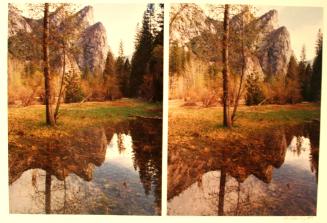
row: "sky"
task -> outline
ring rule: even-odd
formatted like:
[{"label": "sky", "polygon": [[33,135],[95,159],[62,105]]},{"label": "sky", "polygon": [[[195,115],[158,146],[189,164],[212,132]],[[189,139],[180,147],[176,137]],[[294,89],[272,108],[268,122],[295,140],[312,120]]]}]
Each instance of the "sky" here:
[{"label": "sky", "polygon": [[260,16],[265,13],[272,9],[276,9],[278,12],[279,26],[285,26],[288,30],[290,34],[291,40],[291,46],[297,59],[300,60],[301,50],[304,43],[306,50],[306,56],[307,60],[312,60],[315,56],[315,45],[319,28],[323,31],[322,29],[323,25],[323,9],[318,7],[291,7],[269,6],[256,6],[257,10],[258,8],[257,16]]},{"label": "sky", "polygon": [[[323,12],[322,8],[316,7],[270,6],[264,5],[266,6],[255,5],[258,17],[272,9],[276,9],[278,12],[279,26],[285,26],[288,30],[290,34],[292,48],[297,59],[300,59],[302,46],[305,45],[307,59],[310,60],[314,58],[315,54],[315,41],[316,43],[318,29],[323,27]],[[134,42],[136,31],[136,27],[138,23],[141,25],[144,12],[146,8],[146,3],[132,4],[116,4],[98,4],[92,4],[94,11],[94,22],[102,22],[106,29],[109,45],[114,55],[117,56],[119,47],[120,40],[122,40],[124,45],[124,51],[126,56],[131,56],[134,51]]]},{"label": "sky", "polygon": [[[108,43],[111,50],[114,56],[118,56],[119,45],[121,40],[123,41],[124,49],[125,56],[131,57],[135,49],[134,44],[135,37],[137,24],[142,25],[143,14],[146,9],[147,3],[130,4],[132,3],[120,3],[110,4],[98,3],[96,4],[89,4],[93,7],[94,23],[101,22],[105,26],[106,30]],[[24,16],[30,17],[30,15],[25,4],[15,4],[15,6],[22,10]],[[76,5],[77,11],[85,7],[87,5]]]},{"label": "sky", "polygon": [[106,29],[108,42],[114,56],[118,56],[118,53],[120,40],[122,40],[124,45],[124,52],[126,56],[131,56],[134,51],[134,43],[136,31],[137,23],[141,26],[142,22],[143,14],[146,9],[146,4],[92,4],[94,11],[94,22],[100,22],[104,25]]}]

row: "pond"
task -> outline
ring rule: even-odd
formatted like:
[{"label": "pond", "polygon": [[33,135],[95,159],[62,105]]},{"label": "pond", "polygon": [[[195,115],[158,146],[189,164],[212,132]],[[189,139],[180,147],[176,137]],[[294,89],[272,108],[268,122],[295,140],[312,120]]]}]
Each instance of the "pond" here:
[{"label": "pond", "polygon": [[36,142],[26,151],[11,149],[12,153],[18,150],[17,154],[10,154],[9,173],[9,183],[10,213],[47,213],[70,214],[101,214],[124,215],[161,215],[161,120],[141,119],[135,119],[112,127],[102,128],[95,128],[78,131],[74,136],[46,143]]},{"label": "pond", "polygon": [[203,149],[199,152],[194,152],[190,155],[170,152],[168,168],[168,215],[252,215],[307,216],[316,215],[318,171],[319,131],[319,123],[306,123],[308,124],[270,129],[250,136],[242,141],[231,141],[222,148],[216,147]]}]

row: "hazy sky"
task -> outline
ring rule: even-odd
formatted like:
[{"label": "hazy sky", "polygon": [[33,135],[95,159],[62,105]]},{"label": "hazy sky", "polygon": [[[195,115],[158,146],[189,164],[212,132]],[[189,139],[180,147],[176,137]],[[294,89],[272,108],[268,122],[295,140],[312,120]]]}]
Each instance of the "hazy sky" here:
[{"label": "hazy sky", "polygon": [[272,9],[276,9],[278,12],[279,26],[283,26],[287,27],[291,37],[291,45],[294,52],[297,58],[300,59],[301,50],[304,43],[306,49],[306,54],[308,61],[315,57],[315,44],[319,27],[322,31],[323,23],[323,12],[322,8],[314,7],[288,7],[270,6],[266,6],[262,7],[256,6],[258,10],[257,16],[260,16],[266,12]]},{"label": "hazy sky", "polygon": [[[124,51],[126,56],[132,56],[134,49],[134,42],[136,31],[137,23],[142,24],[143,14],[146,9],[147,4],[145,3],[140,4],[122,3],[121,4],[117,3],[113,4],[98,3],[96,4],[90,4],[93,8],[94,14],[94,23],[100,22],[104,25],[106,29],[108,42],[111,49],[114,55],[118,57],[118,52],[120,40],[122,40],[124,45]],[[30,16],[27,9],[25,4],[15,4],[15,6],[22,10],[24,15],[28,17]],[[77,9],[79,10],[85,7],[87,5],[77,5]]]},{"label": "hazy sky", "polygon": [[141,27],[142,22],[143,14],[146,9],[146,4],[93,4],[94,12],[94,17],[95,23],[99,21],[102,22],[106,29],[107,33],[108,42],[111,49],[115,56],[117,56],[119,47],[120,40],[122,40],[124,44],[124,51],[126,56],[131,56],[134,51],[134,42],[136,31],[137,22]]},{"label": "hazy sky", "polygon": [[[134,42],[137,24],[138,22],[141,26],[143,14],[146,8],[146,4],[110,4],[101,3],[97,4],[92,4],[94,11],[94,22],[102,22],[106,29],[109,46],[116,57],[117,57],[120,39],[124,44],[125,55],[131,56],[134,50]],[[307,59],[312,59],[315,55],[315,43],[317,36],[318,29],[323,27],[323,12],[322,8],[316,7],[300,7],[266,6],[255,5],[258,10],[257,15],[258,17],[272,9],[276,9],[278,12],[279,26],[286,26],[291,35],[291,46],[297,58],[300,59],[301,50],[304,43],[305,44]]]}]

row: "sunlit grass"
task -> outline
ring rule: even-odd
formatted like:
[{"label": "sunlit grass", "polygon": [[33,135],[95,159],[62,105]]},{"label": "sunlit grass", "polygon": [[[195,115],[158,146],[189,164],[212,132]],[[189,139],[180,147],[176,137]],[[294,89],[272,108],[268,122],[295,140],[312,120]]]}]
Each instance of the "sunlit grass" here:
[{"label": "sunlit grass", "polygon": [[186,143],[190,149],[191,145],[201,141],[208,142],[237,137],[246,139],[249,134],[265,129],[286,125],[293,125],[314,120],[320,119],[320,108],[319,104],[307,103],[308,104],[285,105],[244,106],[240,106],[232,129],[227,129],[222,126],[223,116],[223,111],[222,107],[217,107],[205,108],[198,106],[182,106],[183,102],[179,101],[171,101],[169,104],[169,144],[174,145]]},{"label": "sunlit grass", "polygon": [[160,103],[149,103],[137,100],[129,99],[118,100],[120,101],[106,102],[93,102],[69,104],[63,104],[60,109],[59,119],[56,127],[48,127],[45,123],[45,109],[44,105],[36,105],[20,108],[9,108],[9,113],[8,117],[9,123],[9,143],[18,143],[24,140],[28,140],[32,138],[58,138],[72,134],[75,130],[79,130],[83,128],[112,125],[130,118],[134,118],[136,116],[161,116],[162,107]]}]

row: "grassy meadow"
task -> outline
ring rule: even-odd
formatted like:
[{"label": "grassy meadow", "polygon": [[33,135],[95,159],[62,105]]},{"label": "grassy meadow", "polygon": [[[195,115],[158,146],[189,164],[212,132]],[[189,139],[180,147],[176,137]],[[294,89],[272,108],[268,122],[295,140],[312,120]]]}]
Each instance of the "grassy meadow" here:
[{"label": "grassy meadow", "polygon": [[73,135],[74,131],[92,127],[105,126],[112,126],[122,121],[133,118],[136,116],[153,117],[161,116],[162,105],[159,103],[150,103],[132,99],[122,99],[116,101],[79,103],[65,104],[61,105],[58,123],[55,127],[48,127],[45,123],[45,109],[44,105],[35,105],[24,107],[9,107],[9,113],[8,117],[9,123],[9,145],[15,145],[23,143],[24,139],[33,141],[33,139],[50,139]]},{"label": "grassy meadow", "polygon": [[[222,126],[223,114],[223,107],[212,107],[206,108],[199,106],[183,106],[184,101],[178,100],[171,100],[169,103],[169,149],[180,148],[198,148],[203,143],[207,146],[207,143],[231,139],[244,139],[245,142],[247,137],[252,134],[252,133],[285,125],[294,125],[321,119],[320,118],[320,105],[316,103],[305,103],[290,105],[272,105],[250,106],[240,106],[238,110],[236,119],[233,128],[229,129]],[[177,146],[181,144],[185,146]]]}]

